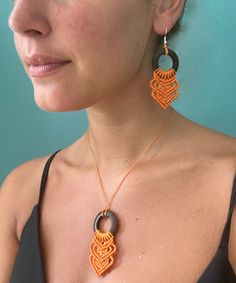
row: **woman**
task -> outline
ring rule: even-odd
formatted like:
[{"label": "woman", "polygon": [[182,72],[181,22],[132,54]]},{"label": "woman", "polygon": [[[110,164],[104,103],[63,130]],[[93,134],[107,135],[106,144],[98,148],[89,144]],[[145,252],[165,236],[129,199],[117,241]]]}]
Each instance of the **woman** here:
[{"label": "woman", "polygon": [[[62,112],[86,109],[89,121],[88,131],[78,141],[52,155],[28,161],[13,170],[6,178],[1,189],[0,210],[0,283],[16,283],[129,282],[133,283],[142,282],[188,283],[193,282],[235,282],[236,262],[236,221],[235,202],[236,142],[234,138],[204,127],[184,117],[170,106],[165,108],[150,95],[150,82],[153,78],[152,59],[157,47],[157,35],[162,36],[174,28],[182,13],[185,0],[117,0],[109,1],[95,0],[39,1],[17,0],[9,19],[9,25],[13,31],[17,50],[27,73],[33,82],[35,101],[43,111]],[[112,230],[112,253],[104,264],[101,258],[109,249],[103,250],[98,256],[98,247],[91,248],[95,240],[94,236],[98,228],[105,233]],[[110,221],[93,221],[101,210],[104,217],[111,209]],[[122,180],[123,172],[130,173]],[[104,266],[104,272],[97,276]],[[102,194],[104,188],[107,198]]]}]

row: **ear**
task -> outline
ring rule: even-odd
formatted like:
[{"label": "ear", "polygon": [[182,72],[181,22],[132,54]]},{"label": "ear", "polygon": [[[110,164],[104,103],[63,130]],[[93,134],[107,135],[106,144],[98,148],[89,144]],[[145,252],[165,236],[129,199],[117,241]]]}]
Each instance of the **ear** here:
[{"label": "ear", "polygon": [[159,1],[155,6],[154,16],[153,21],[153,28],[156,33],[162,35],[164,35],[167,27],[168,32],[171,30],[176,23],[180,17],[184,8],[185,0],[159,0]]}]

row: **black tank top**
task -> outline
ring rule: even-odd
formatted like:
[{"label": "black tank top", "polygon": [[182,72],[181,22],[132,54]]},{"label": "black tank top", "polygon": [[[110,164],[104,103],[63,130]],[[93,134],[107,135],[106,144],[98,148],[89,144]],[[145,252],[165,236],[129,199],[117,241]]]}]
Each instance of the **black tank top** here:
[{"label": "black tank top", "polygon": [[[46,184],[50,165],[54,157],[61,149],[51,155],[47,162],[46,162],[42,176],[38,203],[33,208],[31,214],[24,227],[22,233],[19,247],[12,273],[10,283],[46,283],[40,247],[39,235],[40,205]],[[230,225],[234,207],[236,202],[236,174],[235,176],[231,196],[228,214],[219,245],[213,258],[206,268],[205,270],[196,283],[236,283],[236,276],[228,259],[228,246],[230,231]]]}]

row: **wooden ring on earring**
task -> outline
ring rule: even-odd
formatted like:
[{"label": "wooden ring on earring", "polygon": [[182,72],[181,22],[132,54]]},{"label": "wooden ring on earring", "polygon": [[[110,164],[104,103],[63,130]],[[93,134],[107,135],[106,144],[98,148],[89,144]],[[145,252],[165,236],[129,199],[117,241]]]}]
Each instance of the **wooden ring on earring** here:
[{"label": "wooden ring on earring", "polygon": [[[172,68],[173,69],[177,72],[179,65],[179,60],[177,55],[173,50],[168,48],[168,54],[168,55],[166,55],[165,52],[165,48],[163,47],[155,53],[152,61],[152,65],[154,70],[159,68],[159,60],[162,55],[163,55],[167,56],[169,55],[171,57],[173,63]],[[166,71],[168,71],[167,69]]]}]

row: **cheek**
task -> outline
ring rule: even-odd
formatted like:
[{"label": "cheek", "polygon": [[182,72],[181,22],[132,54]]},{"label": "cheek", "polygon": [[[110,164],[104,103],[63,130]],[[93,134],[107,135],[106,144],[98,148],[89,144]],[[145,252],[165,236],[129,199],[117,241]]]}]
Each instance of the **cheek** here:
[{"label": "cheek", "polygon": [[[101,43],[104,38],[106,32],[104,30],[105,20],[96,4],[91,4],[90,1],[79,1],[81,2],[72,5],[72,3],[68,9],[64,7],[56,13],[57,19],[54,21],[56,25],[54,29],[59,32],[64,33],[61,35],[64,39],[64,43],[68,45],[68,50],[71,50],[73,52],[77,51],[75,55],[79,55],[77,56],[80,57],[94,50],[98,43],[102,44]],[[63,21],[59,20],[63,18]]]},{"label": "cheek", "polygon": [[[110,1],[110,4],[99,1],[92,1],[86,0],[79,3],[70,8],[65,17],[65,10],[63,11],[64,15],[61,17],[66,20],[60,30],[65,32],[61,37],[65,39],[66,49],[71,51],[71,55],[77,66],[78,75],[86,85],[92,86],[98,90],[106,91],[127,81],[134,75],[141,61],[145,47],[146,41],[146,37],[141,35],[146,34],[145,27],[146,16],[142,9],[138,9],[135,14],[133,10],[133,6],[126,2],[120,3],[120,1]],[[137,25],[140,21],[145,23],[142,25]]]},{"label": "cheek", "polygon": [[[76,4],[70,4],[68,8],[64,7],[52,13],[53,17],[51,21],[54,31],[52,34],[55,44],[57,42],[61,50],[64,49],[66,53],[73,63],[67,74],[62,73],[62,77],[50,81],[46,84],[38,85],[35,89],[37,104],[42,106],[43,109],[56,109],[55,111],[66,109],[78,109],[95,103],[108,94],[120,91],[133,78],[139,67],[145,48],[148,35],[145,14],[142,9],[138,9],[134,14],[131,5],[126,3],[130,1],[110,0],[105,5],[103,0],[81,0]],[[140,21],[143,25],[137,25]]]}]

